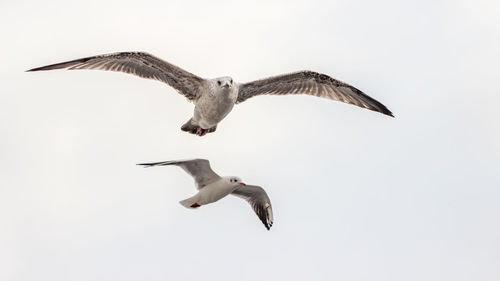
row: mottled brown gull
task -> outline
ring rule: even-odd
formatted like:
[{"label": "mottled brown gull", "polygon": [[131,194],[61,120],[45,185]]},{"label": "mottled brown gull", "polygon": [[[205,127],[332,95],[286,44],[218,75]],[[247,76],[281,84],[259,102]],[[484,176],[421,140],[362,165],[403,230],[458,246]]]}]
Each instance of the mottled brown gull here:
[{"label": "mottled brown gull", "polygon": [[184,70],[176,66],[147,53],[141,52],[120,52],[83,58],[31,69],[27,71],[35,71],[59,69],[96,69],[123,72],[132,74],[142,77],[161,81],[169,85],[195,104],[193,117],[181,127],[182,130],[201,136],[215,131],[218,123],[226,117],[236,104],[258,95],[268,95],[303,94],[335,100],[351,104],[387,115],[393,116],[390,110],[382,104],[356,88],[326,75],[311,71],[302,71],[280,75],[246,83],[237,83],[230,77],[223,77],[211,79],[205,79]]}]

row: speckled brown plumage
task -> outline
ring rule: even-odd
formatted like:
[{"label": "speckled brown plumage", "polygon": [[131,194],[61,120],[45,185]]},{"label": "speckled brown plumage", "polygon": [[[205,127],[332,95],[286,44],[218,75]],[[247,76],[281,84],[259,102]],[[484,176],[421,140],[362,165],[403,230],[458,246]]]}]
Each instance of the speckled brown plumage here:
[{"label": "speckled brown plumage", "polygon": [[196,100],[201,94],[201,90],[205,79],[199,77],[163,60],[144,52],[121,52],[109,54],[100,55],[73,60],[31,69],[27,71],[35,71],[61,69],[66,68],[70,70],[83,69],[95,69],[122,72],[136,75],[140,77],[161,81],[169,85],[190,100]]},{"label": "speckled brown plumage", "polygon": [[182,126],[181,130],[201,136],[214,132],[217,126],[233,109],[234,105],[242,102],[252,97],[260,95],[272,95],[303,94],[335,100],[351,104],[387,115],[393,116],[392,112],[384,105],[352,86],[327,75],[311,71],[301,71],[267,78],[246,83],[237,83],[229,76],[210,79],[204,79],[147,53],[141,52],[120,52],[83,58],[31,69],[27,71],[35,71],[59,69],[96,69],[129,73],[145,78],[157,80],[168,84],[195,104],[193,116],[187,123]]},{"label": "speckled brown plumage", "polygon": [[386,115],[393,116],[392,112],[379,102],[365,94],[358,89],[348,84],[333,78],[327,75],[311,71],[300,71],[298,72],[271,77],[246,83],[240,85],[237,103],[240,103],[252,97],[260,95],[266,95],[305,94],[340,101],[382,113]]}]

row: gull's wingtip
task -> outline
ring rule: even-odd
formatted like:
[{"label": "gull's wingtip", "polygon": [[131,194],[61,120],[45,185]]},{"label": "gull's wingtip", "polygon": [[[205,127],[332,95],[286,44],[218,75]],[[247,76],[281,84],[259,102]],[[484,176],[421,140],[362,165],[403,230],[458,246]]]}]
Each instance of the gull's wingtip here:
[{"label": "gull's wingtip", "polygon": [[393,118],[395,118],[394,114],[390,111],[386,112],[388,113],[384,113],[384,114]]},{"label": "gull's wingtip", "polygon": [[44,67],[38,67],[27,70],[24,72],[32,72],[39,71],[50,70],[52,69],[47,66],[42,66]]},{"label": "gull's wingtip", "polygon": [[381,107],[379,108],[372,109],[370,110],[376,111],[383,114],[394,118],[395,117],[391,111],[386,107],[381,104],[380,103]]},{"label": "gull's wingtip", "polygon": [[269,232],[272,226],[273,226],[273,222],[269,222],[271,223],[266,224],[268,223],[264,223],[264,225]]}]

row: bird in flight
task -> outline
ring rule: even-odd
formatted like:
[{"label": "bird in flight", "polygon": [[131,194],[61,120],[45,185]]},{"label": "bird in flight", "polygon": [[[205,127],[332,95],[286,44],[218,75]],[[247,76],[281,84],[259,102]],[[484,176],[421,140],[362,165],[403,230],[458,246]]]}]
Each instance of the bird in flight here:
[{"label": "bird in flight", "polygon": [[162,162],[138,164],[146,167],[172,165],[179,166],[194,178],[198,192],[193,196],[179,202],[185,207],[192,209],[201,207],[201,206],[215,202],[230,194],[241,198],[247,201],[253,209],[259,218],[263,223],[268,231],[273,224],[273,214],[270,200],[264,189],[258,186],[244,184],[239,177],[229,176],[231,177],[221,177],[211,169],[209,161],[205,159],[194,159],[192,160],[166,161]]},{"label": "bird in flight", "polygon": [[211,79],[202,78],[145,52],[120,52],[100,55],[78,59],[31,69],[27,71],[36,71],[60,69],[96,69],[129,73],[145,78],[157,80],[166,83],[195,104],[193,117],[188,120],[180,129],[184,131],[201,136],[215,131],[219,122],[226,117],[235,105],[255,96],[266,95],[305,94],[339,101],[351,104],[393,117],[392,112],[385,106],[356,88],[327,75],[311,71],[302,71],[270,77],[246,83],[237,83],[230,77],[222,77]]}]

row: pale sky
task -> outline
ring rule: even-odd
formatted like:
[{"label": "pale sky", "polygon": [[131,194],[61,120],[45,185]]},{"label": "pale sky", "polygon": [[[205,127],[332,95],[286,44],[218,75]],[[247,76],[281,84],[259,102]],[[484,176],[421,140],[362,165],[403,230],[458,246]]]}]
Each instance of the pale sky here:
[{"label": "pale sky", "polygon": [[[12,281],[171,280],[427,280],[500,280],[500,129],[499,125],[500,1],[246,1],[239,4],[228,1],[5,1],[0,2],[1,59],[0,111],[0,280]],[[180,126],[191,117],[193,106],[167,85],[121,73],[86,71],[23,72],[33,67],[115,51],[146,51],[205,78],[229,75],[238,83],[303,69],[321,72],[356,86],[391,109],[396,119],[335,101],[305,96],[257,97],[235,107],[214,133],[201,138],[180,131]],[[265,188],[273,204],[275,224],[268,232],[246,202],[232,196],[196,210],[186,210],[177,202],[196,193],[192,179],[178,167],[140,168],[135,163],[191,158],[209,158],[215,171]]]}]

